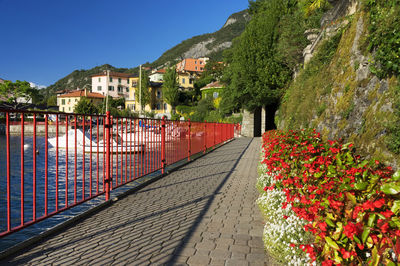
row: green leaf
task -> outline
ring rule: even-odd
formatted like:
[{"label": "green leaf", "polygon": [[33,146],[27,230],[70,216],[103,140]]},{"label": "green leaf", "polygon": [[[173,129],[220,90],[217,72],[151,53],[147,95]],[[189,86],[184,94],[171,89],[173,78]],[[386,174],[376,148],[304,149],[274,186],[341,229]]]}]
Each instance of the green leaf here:
[{"label": "green leaf", "polygon": [[347,191],[346,196],[353,204],[357,204],[357,201],[354,195],[348,192]]},{"label": "green leaf", "polygon": [[337,250],[339,250],[339,247],[336,242],[329,237],[325,237],[325,240],[329,246]]},{"label": "green leaf", "polygon": [[361,243],[360,239],[356,236],[354,234],[354,241],[357,243],[361,244]]},{"label": "green leaf", "polygon": [[385,265],[390,266],[396,266],[396,264],[394,262],[390,261]]},{"label": "green leaf", "polygon": [[373,226],[376,216],[376,214],[371,214],[368,219],[368,223],[366,224],[370,227],[374,227]]},{"label": "green leaf", "polygon": [[392,177],[393,180],[398,181],[400,180],[400,170],[399,170],[395,172]]},{"label": "green leaf", "polygon": [[334,227],[336,226],[331,219],[327,218],[326,217],[325,221],[329,226]]},{"label": "green leaf", "polygon": [[390,184],[385,184],[381,186],[381,191],[385,193],[385,194],[392,195],[398,194],[400,191],[400,185],[396,183],[388,183]]},{"label": "green leaf", "polygon": [[364,190],[368,187],[369,183],[367,182],[359,182],[361,183],[356,183],[354,186],[355,189],[358,190]]},{"label": "green leaf", "polygon": [[369,227],[365,227],[363,232],[362,235],[361,239],[364,244],[367,239],[370,233],[371,229]]},{"label": "green leaf", "polygon": [[400,200],[395,200],[393,203],[393,205],[391,209],[391,211],[397,215],[400,209]]},{"label": "green leaf", "polygon": [[358,167],[361,168],[368,164],[369,161],[367,160],[365,160],[361,162]]}]

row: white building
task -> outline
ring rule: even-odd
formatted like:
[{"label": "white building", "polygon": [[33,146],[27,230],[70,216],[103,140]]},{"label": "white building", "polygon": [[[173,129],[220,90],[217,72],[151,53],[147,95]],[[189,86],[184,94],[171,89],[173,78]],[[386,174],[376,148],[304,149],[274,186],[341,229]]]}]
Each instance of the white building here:
[{"label": "white building", "polygon": [[120,97],[129,98],[129,91],[130,83],[129,79],[132,75],[130,74],[114,72],[108,70],[101,73],[92,75],[92,92],[100,93],[104,96],[108,95],[114,98],[122,98]]},{"label": "white building", "polygon": [[161,69],[159,70],[158,70],[149,75],[149,78],[151,82],[163,82],[163,77],[166,71],[165,69]]}]

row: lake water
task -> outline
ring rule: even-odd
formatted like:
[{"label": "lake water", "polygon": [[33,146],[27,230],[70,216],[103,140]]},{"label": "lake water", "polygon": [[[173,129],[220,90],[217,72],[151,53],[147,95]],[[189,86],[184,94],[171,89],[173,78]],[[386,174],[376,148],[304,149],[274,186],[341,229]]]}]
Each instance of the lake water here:
[{"label": "lake water", "polygon": [[[75,200],[79,201],[83,199],[83,183],[84,181],[85,198],[90,197],[90,182],[93,195],[97,193],[97,188],[101,192],[103,189],[103,154],[99,154],[97,160],[97,154],[92,154],[92,161],[90,161],[90,154],[78,151],[76,155],[76,171],[75,168],[75,154],[74,150],[68,150],[68,170],[66,167],[66,149],[59,149],[58,156],[58,208],[62,208],[66,206],[66,197],[69,205],[73,204]],[[142,175],[158,168],[159,161],[161,156],[159,148],[154,145],[147,151],[130,155],[128,154],[114,154],[112,159],[113,167],[113,182],[115,187],[118,178],[118,185],[125,181],[125,174],[128,178]],[[11,221],[12,227],[17,226],[21,224],[21,158],[20,146],[21,141],[20,136],[10,136],[10,143],[11,195]],[[24,138],[24,143],[28,145],[24,152],[24,222],[32,220],[33,214],[33,151],[32,147],[33,139],[31,135]],[[36,154],[36,217],[42,217],[45,213],[45,138],[37,135],[36,139],[38,154]],[[0,136],[0,231],[6,230],[7,226],[7,178],[6,143],[6,136]],[[53,147],[48,149],[48,214],[56,210],[56,151]],[[85,165],[85,177],[83,181],[83,165]],[[90,178],[90,165],[92,168],[92,178]]]}]

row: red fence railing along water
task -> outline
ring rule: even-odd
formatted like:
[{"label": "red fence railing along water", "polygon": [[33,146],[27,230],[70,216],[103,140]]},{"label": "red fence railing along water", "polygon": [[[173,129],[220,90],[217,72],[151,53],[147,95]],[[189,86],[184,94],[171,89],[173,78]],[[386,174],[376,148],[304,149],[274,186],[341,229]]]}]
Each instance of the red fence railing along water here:
[{"label": "red fence railing along water", "polygon": [[[109,113],[105,115],[93,115],[41,112],[0,110],[0,115],[4,113],[5,127],[5,137],[0,135],[0,237],[5,236],[101,195],[105,194],[105,199],[109,200],[111,191],[141,177],[157,171],[164,173],[165,167],[184,159],[190,160],[191,156],[198,153],[205,153],[208,149],[234,138],[238,133],[238,126],[234,124],[160,120],[143,118],[111,117]],[[28,114],[34,118],[28,123],[25,118]],[[15,118],[11,122],[11,114],[16,114]],[[37,122],[39,115],[43,121]]]}]

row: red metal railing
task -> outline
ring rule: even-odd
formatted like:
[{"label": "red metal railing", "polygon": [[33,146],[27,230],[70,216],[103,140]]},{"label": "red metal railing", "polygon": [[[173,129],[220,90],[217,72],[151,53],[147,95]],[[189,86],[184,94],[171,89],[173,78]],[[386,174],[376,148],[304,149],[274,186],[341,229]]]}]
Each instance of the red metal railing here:
[{"label": "red metal railing", "polygon": [[[156,171],[165,172],[165,167],[184,159],[190,160],[194,154],[203,153],[219,144],[231,139],[238,134],[237,126],[232,124],[183,121],[176,121],[122,117],[111,117],[109,113],[105,115],[94,115],[0,110],[0,118],[3,113],[5,117],[5,137],[0,135],[0,166],[6,164],[6,167],[0,167],[0,237],[5,236],[101,195],[105,194],[105,199],[109,200],[111,191],[141,177]],[[16,114],[20,121],[11,121],[10,114]],[[44,117],[44,122],[37,122],[37,116]],[[28,114],[33,122],[25,121]]]}]

